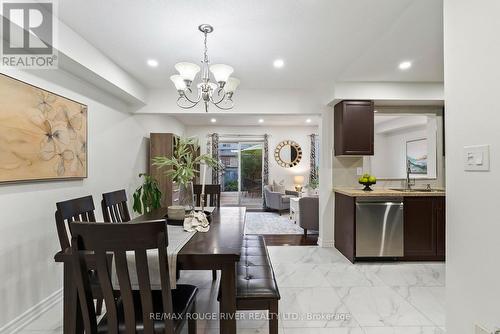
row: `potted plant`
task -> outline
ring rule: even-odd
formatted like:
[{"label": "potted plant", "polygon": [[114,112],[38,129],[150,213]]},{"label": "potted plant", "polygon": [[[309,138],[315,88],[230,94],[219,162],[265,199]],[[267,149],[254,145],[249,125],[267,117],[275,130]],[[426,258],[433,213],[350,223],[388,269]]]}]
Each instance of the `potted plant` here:
[{"label": "potted plant", "polygon": [[202,163],[213,168],[219,167],[219,162],[213,158],[208,154],[204,154],[194,157],[199,148],[199,144],[197,139],[193,137],[176,137],[174,140],[174,151],[172,157],[158,156],[153,158],[153,165],[159,169],[169,167],[164,173],[179,185],[179,205],[182,205],[192,210],[194,207],[193,180],[198,172],[197,167]]},{"label": "potted plant", "polygon": [[318,195],[319,181],[319,168],[317,165],[314,170],[315,170],[314,177],[312,174],[309,178],[309,182],[306,186],[307,191],[308,195],[312,196],[316,196]]},{"label": "potted plant", "polygon": [[142,185],[136,189],[133,195],[133,210],[139,214],[147,213],[152,211],[154,209],[160,208],[161,205],[160,202],[162,194],[159,188],[158,183],[153,177],[147,174],[141,173],[138,177],[144,177],[144,181]]},{"label": "potted plant", "polygon": [[319,186],[319,180],[316,176],[316,178],[311,179],[308,185],[307,186],[308,191],[309,195],[317,195],[317,193]]}]

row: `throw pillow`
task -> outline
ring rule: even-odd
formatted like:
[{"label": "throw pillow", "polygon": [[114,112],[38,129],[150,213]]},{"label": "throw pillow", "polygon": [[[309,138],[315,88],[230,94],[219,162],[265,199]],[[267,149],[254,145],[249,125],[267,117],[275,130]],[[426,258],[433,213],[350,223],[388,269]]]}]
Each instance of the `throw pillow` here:
[{"label": "throw pillow", "polygon": [[277,182],[273,180],[273,184],[272,188],[273,192],[278,192],[283,194],[285,193],[285,189],[284,180],[283,180],[278,183],[275,183]]}]

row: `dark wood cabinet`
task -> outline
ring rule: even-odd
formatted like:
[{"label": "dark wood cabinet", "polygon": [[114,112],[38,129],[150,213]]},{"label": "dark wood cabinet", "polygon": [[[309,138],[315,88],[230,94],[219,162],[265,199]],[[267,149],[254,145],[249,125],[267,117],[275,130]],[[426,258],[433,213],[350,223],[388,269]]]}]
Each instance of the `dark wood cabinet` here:
[{"label": "dark wood cabinet", "polygon": [[[422,197],[404,196],[404,211],[403,215],[404,225],[404,257],[395,259],[405,261],[445,261],[445,196],[420,196]],[[352,263],[363,258],[356,258],[356,196],[350,196],[335,192],[334,246]]]},{"label": "dark wood cabinet", "polygon": [[174,146],[174,141],[175,135],[171,133],[150,133],[149,170],[149,174],[155,178],[159,182],[159,187],[162,193],[161,203],[162,207],[167,207],[171,205],[175,202],[177,189],[171,179],[171,178],[165,175],[166,168],[164,169],[159,169],[153,165],[152,159],[155,157],[160,156],[172,157]]},{"label": "dark wood cabinet", "polygon": [[437,203],[436,206],[437,213],[436,211],[437,221],[437,257],[443,259],[445,258],[446,240],[446,225],[445,220],[446,222],[445,203],[445,197],[438,197],[435,199]]},{"label": "dark wood cabinet", "polygon": [[344,100],[335,105],[334,110],[334,148],[336,156],[355,155],[353,156],[374,155],[374,105],[373,101],[362,101]]},{"label": "dark wood cabinet", "polygon": [[445,252],[445,228],[444,197],[405,197],[404,202],[404,260],[444,260]]},{"label": "dark wood cabinet", "polygon": [[335,210],[334,239],[334,246],[350,261],[354,263],[355,259],[355,243],[356,239],[355,228],[355,197],[347,196],[339,193],[335,193]]},{"label": "dark wood cabinet", "polygon": [[435,201],[431,198],[425,197],[407,197],[404,201],[404,251],[405,257],[430,256],[436,255],[437,247],[436,239],[437,241],[437,225],[434,204]]}]

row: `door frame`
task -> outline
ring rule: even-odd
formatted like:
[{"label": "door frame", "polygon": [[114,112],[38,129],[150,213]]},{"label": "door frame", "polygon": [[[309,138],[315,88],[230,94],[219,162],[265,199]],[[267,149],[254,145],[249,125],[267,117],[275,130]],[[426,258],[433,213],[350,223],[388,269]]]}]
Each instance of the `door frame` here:
[{"label": "door frame", "polygon": [[238,144],[238,205],[241,206],[242,204],[241,196],[242,192],[242,188],[241,179],[242,175],[241,168],[241,151],[242,153],[241,146],[243,144],[251,144],[255,145],[260,144],[261,146],[261,197],[262,195],[261,200],[264,196],[263,192],[263,188],[264,166],[264,141],[239,141]]},{"label": "door frame", "polygon": [[[218,144],[237,144],[237,148],[238,170],[238,183],[237,198],[238,198],[236,206],[242,206],[242,184],[241,179],[242,175],[241,168],[241,148],[242,144],[252,144],[256,145],[260,143],[262,152],[261,157],[262,166],[261,171],[261,193],[262,199],[264,195],[263,192],[264,183],[263,185],[264,171],[264,140],[220,140]],[[219,150],[219,146],[217,149]]]}]

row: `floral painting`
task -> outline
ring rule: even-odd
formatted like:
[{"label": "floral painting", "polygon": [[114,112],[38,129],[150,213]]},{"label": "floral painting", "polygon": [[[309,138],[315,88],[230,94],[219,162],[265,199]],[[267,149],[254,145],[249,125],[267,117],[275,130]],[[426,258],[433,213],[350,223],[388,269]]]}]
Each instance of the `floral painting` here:
[{"label": "floral painting", "polygon": [[410,168],[411,174],[427,174],[427,161],[428,157],[427,153],[428,149],[427,144],[427,138],[407,141],[406,146],[406,156],[407,162]]},{"label": "floral painting", "polygon": [[4,75],[0,75],[0,182],[61,179],[77,179],[87,177],[87,106]]}]

